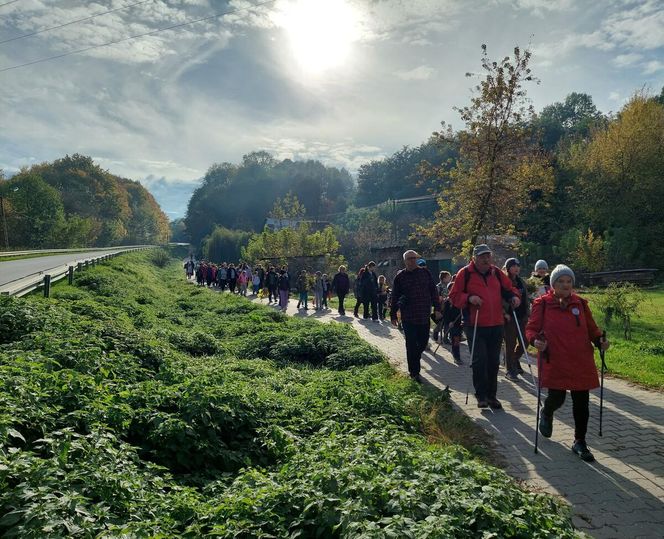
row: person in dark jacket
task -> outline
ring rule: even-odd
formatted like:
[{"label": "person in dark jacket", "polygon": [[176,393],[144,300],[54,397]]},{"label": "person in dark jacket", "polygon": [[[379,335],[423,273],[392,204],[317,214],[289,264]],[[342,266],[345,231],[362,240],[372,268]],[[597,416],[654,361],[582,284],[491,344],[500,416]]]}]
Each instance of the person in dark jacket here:
[{"label": "person in dark jacket", "polygon": [[354,282],[354,294],[356,301],[354,308],[354,315],[357,319],[359,316],[359,308],[362,303],[362,288],[361,284],[362,282],[363,276],[366,270],[366,266],[364,266],[359,269]]},{"label": "person in dark jacket", "polygon": [[268,290],[268,296],[269,300],[268,303],[272,303],[273,299],[275,303],[278,301],[278,295],[277,291],[278,287],[278,281],[279,277],[276,271],[274,266],[270,266],[266,276],[266,283]]},{"label": "person in dark jacket", "polygon": [[[448,294],[443,304],[443,322],[447,330],[448,341],[444,344],[451,344],[451,349],[454,360],[457,365],[463,364],[460,353],[460,346],[462,334],[462,311],[453,305]],[[447,284],[448,293],[454,284],[451,282]]]},{"label": "person in dark jacket", "polygon": [[473,382],[478,408],[499,409],[503,407],[496,397],[497,391],[497,377],[499,369],[504,320],[502,302],[504,298],[515,309],[520,305],[520,295],[507,276],[498,268],[492,264],[492,251],[485,243],[474,247],[472,260],[469,265],[459,270],[450,294],[453,305],[462,310],[465,331],[469,348],[475,354],[472,358]]},{"label": "person in dark jacket", "polygon": [[287,266],[282,266],[282,268],[280,271],[278,280],[279,302],[279,306],[282,311],[286,311],[288,305],[290,289],[290,278],[289,274],[287,270]]},{"label": "person in dark jacket", "polygon": [[406,344],[406,352],[409,373],[412,379],[421,384],[420,369],[421,355],[427,346],[429,338],[430,318],[433,305],[435,321],[439,321],[442,316],[439,299],[434,281],[430,273],[426,268],[418,267],[417,261],[420,257],[414,250],[408,250],[403,254],[405,269],[398,272],[394,279],[391,299],[390,312],[391,321],[394,326],[398,326],[397,312],[400,312]]},{"label": "person in dark jacket", "polygon": [[332,291],[336,292],[339,302],[338,312],[340,316],[345,316],[344,300],[350,289],[350,280],[348,275],[346,272],[346,267],[342,265],[338,267],[338,272],[334,276],[331,285]]},{"label": "person in dark jacket", "polygon": [[526,324],[529,314],[529,309],[528,294],[526,284],[519,275],[520,271],[520,263],[518,259],[514,258],[508,258],[503,268],[513,285],[519,291],[521,298],[521,303],[518,308],[513,310],[507,301],[503,301],[504,315],[505,319],[504,332],[506,371],[506,378],[511,381],[515,382],[519,382],[519,374],[524,374],[520,364],[520,359],[524,352],[523,346],[519,334],[524,337]]},{"label": "person in dark jacket", "polygon": [[548,389],[548,395],[545,400],[538,428],[543,437],[549,438],[552,434],[554,412],[564,404],[567,389],[571,392],[575,434],[572,451],[586,462],[594,462],[594,457],[588,448],[585,440],[589,417],[589,390],[599,387],[598,375],[594,360],[593,344],[602,351],[608,349],[610,343],[602,337],[602,332],[595,323],[587,301],[574,293],[573,289],[575,277],[571,268],[558,264],[550,274],[551,290],[534,301],[531,314],[526,327],[526,340],[538,349],[538,374],[541,386]]},{"label": "person in dark jacket", "polygon": [[361,281],[361,292],[363,307],[363,319],[369,319],[369,306],[370,308],[372,321],[378,321],[378,279],[375,270],[376,266],[375,262],[371,261],[366,265],[366,270],[363,274]]}]

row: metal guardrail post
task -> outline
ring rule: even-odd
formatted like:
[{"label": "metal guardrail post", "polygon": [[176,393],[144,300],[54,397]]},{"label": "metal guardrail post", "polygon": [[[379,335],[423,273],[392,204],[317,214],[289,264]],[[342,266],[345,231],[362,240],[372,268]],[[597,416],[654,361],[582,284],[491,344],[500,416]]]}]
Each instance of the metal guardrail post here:
[{"label": "metal guardrail post", "polygon": [[44,297],[49,299],[50,295],[51,276],[50,274],[46,274],[43,281],[44,287]]},{"label": "metal guardrail post", "polygon": [[68,269],[68,284],[71,285],[73,284],[74,270],[74,266],[69,266]]},{"label": "metal guardrail post", "polygon": [[81,272],[83,268],[83,264],[82,262],[78,262],[77,265],[77,271],[80,272]]}]

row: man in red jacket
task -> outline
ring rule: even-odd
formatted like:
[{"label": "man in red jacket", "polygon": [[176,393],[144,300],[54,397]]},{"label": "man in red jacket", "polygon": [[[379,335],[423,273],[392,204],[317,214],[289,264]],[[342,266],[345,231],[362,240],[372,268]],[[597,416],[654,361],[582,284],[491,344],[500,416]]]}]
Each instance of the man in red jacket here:
[{"label": "man in red jacket", "polygon": [[486,244],[475,245],[472,262],[459,271],[449,296],[453,305],[463,311],[464,329],[467,336],[468,344],[474,355],[472,359],[473,383],[479,408],[501,409],[503,405],[496,399],[500,352],[502,343],[504,319],[502,305],[503,299],[509,302],[514,309],[520,305],[520,294],[506,275],[492,264],[492,251]]}]

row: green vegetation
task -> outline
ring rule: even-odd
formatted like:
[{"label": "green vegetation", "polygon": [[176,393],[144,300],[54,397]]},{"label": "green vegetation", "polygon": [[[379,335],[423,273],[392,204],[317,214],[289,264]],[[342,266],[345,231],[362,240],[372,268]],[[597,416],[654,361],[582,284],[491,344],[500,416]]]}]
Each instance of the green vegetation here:
[{"label": "green vegetation", "polygon": [[[52,162],[35,165],[18,173],[9,180],[3,180],[0,173],[0,195],[3,199],[9,243],[11,247],[35,248],[78,247],[163,243],[167,240],[169,229],[168,220],[152,196],[140,183],[113,175],[99,167],[90,157],[75,154]],[[0,229],[5,225],[0,220]]]},{"label": "green vegetation", "polygon": [[[623,320],[616,316],[607,327],[604,321],[604,313],[601,309],[605,302],[604,293],[590,293],[581,295],[590,299],[590,305],[598,325],[607,328],[607,336],[611,343],[611,347],[606,353],[606,361],[609,374],[630,380],[653,388],[664,389],[664,332],[662,328],[662,318],[664,314],[664,288],[659,288],[654,290],[643,290],[642,294],[646,297],[639,307],[639,314],[631,319],[631,339],[625,339]],[[598,358],[597,363],[599,368],[600,363]]]},{"label": "green vegetation", "polygon": [[0,298],[0,535],[8,537],[169,537],[173,536],[264,537],[575,537],[567,510],[553,498],[524,491],[501,471],[483,463],[459,445],[441,445],[439,418],[453,415],[460,422],[444,393],[428,392],[393,372],[382,356],[346,326],[294,319],[241,298],[218,294],[183,283],[179,260],[160,269],[145,252],[126,255],[77,276],[73,287],[58,283],[49,301],[36,296],[22,299]]}]

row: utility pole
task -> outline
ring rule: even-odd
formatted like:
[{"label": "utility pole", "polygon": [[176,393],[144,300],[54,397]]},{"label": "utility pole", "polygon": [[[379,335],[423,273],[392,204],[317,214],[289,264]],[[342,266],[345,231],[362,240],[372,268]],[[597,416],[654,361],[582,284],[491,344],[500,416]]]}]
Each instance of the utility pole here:
[{"label": "utility pole", "polygon": [[5,249],[7,250],[9,249],[8,234],[4,204],[4,199],[1,195],[0,198],[0,212],[2,220],[3,225],[4,235]]}]

